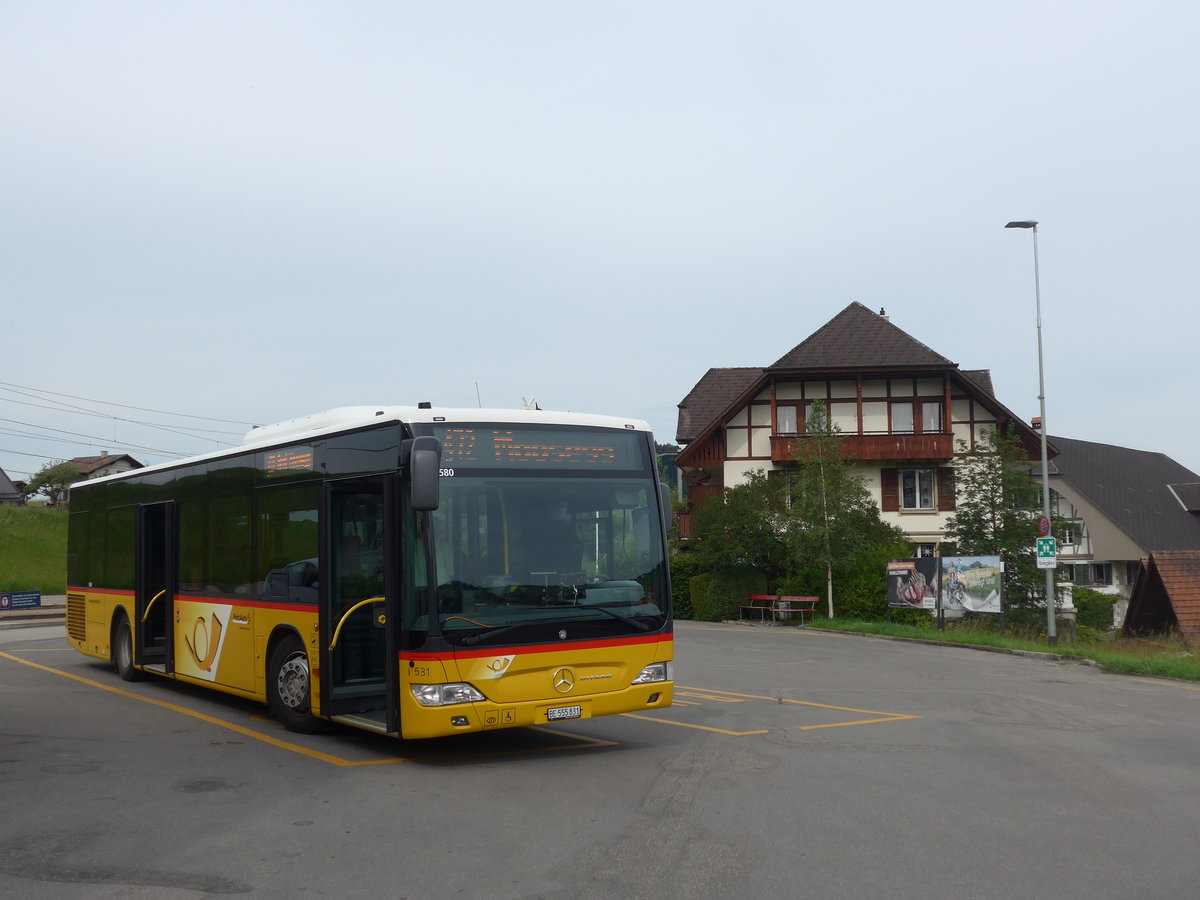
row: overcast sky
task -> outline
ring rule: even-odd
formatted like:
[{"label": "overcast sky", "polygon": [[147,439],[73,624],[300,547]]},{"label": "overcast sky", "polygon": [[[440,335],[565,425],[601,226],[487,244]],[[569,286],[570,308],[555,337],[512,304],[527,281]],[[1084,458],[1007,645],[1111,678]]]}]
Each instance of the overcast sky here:
[{"label": "overcast sky", "polygon": [[[1198,129],[1198,5],[1184,2],[946,2],[576,3],[34,2],[0,1],[0,294],[4,316],[0,380],[0,466],[19,479],[51,460],[115,450],[152,464],[177,454],[216,450],[214,441],[135,425],[125,419],[244,433],[245,426],[165,416],[165,412],[260,424],[357,403],[516,406],[521,404],[646,418],[660,441],[674,440],[677,404],[710,366],[768,366],[856,299],[964,368],[990,368],[999,400],[1027,420],[1039,413],[1032,233],[1002,228],[1011,219],[1038,219],[1049,433],[1161,452],[1200,473]],[[102,416],[47,409],[65,402]]]}]

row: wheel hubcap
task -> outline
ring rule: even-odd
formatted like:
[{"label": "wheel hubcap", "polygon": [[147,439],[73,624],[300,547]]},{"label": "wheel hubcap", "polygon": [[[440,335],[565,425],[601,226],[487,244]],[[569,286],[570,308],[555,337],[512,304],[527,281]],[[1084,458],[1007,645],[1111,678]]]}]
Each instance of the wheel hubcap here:
[{"label": "wheel hubcap", "polygon": [[280,698],[288,708],[299,712],[308,708],[309,673],[306,656],[302,653],[296,653],[288,657],[280,668],[277,681],[277,687]]}]

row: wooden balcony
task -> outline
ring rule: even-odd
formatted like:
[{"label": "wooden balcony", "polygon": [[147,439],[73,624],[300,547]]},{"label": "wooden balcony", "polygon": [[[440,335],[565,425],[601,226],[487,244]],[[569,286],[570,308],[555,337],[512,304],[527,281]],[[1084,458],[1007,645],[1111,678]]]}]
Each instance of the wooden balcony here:
[{"label": "wooden balcony", "polygon": [[[862,461],[899,461],[911,459],[928,460],[950,460],[953,455],[953,436],[949,433],[922,433],[918,434],[840,434],[844,452],[847,457]],[[807,439],[803,436],[771,436],[772,462],[785,463],[794,461],[794,442]]]}]

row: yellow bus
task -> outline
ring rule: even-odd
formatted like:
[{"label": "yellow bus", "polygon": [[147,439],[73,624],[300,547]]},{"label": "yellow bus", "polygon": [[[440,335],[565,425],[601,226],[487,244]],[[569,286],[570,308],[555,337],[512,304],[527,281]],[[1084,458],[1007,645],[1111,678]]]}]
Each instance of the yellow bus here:
[{"label": "yellow bus", "polygon": [[670,706],[673,694],[671,597],[665,544],[671,494],[658,480],[653,437],[644,421],[537,410],[438,409],[424,403],[414,407],[349,407],[251,430],[239,448],[75,484],[70,491],[67,628],[70,643],[84,655],[110,661],[124,680],[156,675],[264,702],[289,730],[312,733],[329,720],[407,740],[544,724]]}]

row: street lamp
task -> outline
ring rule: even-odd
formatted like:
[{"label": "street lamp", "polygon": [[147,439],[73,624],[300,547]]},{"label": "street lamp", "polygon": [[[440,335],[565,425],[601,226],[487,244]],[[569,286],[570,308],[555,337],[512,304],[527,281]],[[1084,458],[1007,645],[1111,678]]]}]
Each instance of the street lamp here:
[{"label": "street lamp", "polygon": [[[1043,503],[1043,514],[1049,522],[1051,516],[1047,440],[1047,430],[1040,295],[1037,237],[1037,220],[1010,221],[1004,228],[1031,229],[1033,234],[1033,249],[1035,284],[1035,297],[1037,316],[1037,334],[1040,412],[1041,465]],[[1057,646],[1056,621],[1056,599],[1054,579],[1055,568],[1046,568],[1047,633],[1050,646]]]}]

